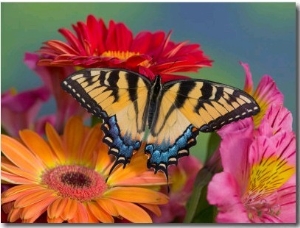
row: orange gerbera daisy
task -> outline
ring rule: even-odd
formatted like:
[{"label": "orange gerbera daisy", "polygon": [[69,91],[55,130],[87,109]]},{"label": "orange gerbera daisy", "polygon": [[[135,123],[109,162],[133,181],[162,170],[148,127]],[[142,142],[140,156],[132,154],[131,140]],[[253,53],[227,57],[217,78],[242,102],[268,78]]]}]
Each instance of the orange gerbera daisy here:
[{"label": "orange gerbera daisy", "polygon": [[113,223],[115,218],[123,218],[132,222],[152,222],[149,212],[160,215],[160,210],[158,205],[168,203],[168,196],[154,190],[153,186],[165,184],[165,178],[163,174],[153,174],[145,168],[147,159],[143,152],[137,152],[132,158],[131,163],[127,165],[125,169],[118,167],[108,176],[109,171],[113,163],[111,158],[108,154],[108,148],[102,141],[103,134],[100,129],[99,124],[91,128],[85,127],[79,117],[72,117],[65,126],[63,135],[59,136],[50,124],[46,124],[46,133],[47,141],[31,130],[20,130],[20,141],[2,134],[2,151],[5,156],[2,157],[2,180],[16,185],[2,193],[2,209],[8,213],[8,222],[14,222],[20,219],[24,222],[32,223],[43,214],[47,215],[47,222],[93,223],[98,222]]}]

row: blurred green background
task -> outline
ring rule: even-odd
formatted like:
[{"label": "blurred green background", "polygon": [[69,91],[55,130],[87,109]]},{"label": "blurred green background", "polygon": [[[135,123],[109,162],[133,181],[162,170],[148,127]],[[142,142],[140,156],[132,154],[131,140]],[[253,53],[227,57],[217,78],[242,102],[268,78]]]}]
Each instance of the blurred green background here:
[{"label": "blurred green background", "polygon": [[[238,61],[246,62],[250,65],[256,87],[262,75],[267,74],[272,76],[285,97],[285,106],[292,112],[294,120],[296,113],[296,3],[290,3],[102,3],[98,3],[1,3],[1,88],[3,92],[9,88],[14,87],[21,91],[41,85],[41,81],[23,64],[23,56],[25,52],[33,52],[39,49],[43,42],[52,39],[64,40],[57,30],[62,27],[71,29],[71,24],[81,21],[86,21],[87,14],[93,14],[97,17],[101,17],[107,22],[111,19],[117,22],[123,22],[136,34],[142,30],[155,31],[159,30],[172,31],[172,41],[179,42],[188,40],[193,43],[200,43],[204,52],[214,60],[213,67],[201,70],[192,76],[220,82],[242,88],[244,84],[244,72]],[[192,148],[191,153],[203,159],[209,134],[200,133],[196,147]],[[40,114],[51,113],[56,109],[52,99],[43,109]],[[295,129],[295,119],[292,127]]]}]

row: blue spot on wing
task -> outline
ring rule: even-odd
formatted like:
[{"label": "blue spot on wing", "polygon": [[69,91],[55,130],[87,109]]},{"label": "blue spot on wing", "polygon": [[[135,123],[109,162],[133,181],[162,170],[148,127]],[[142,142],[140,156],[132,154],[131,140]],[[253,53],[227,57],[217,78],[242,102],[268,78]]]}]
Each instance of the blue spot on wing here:
[{"label": "blue spot on wing", "polygon": [[177,164],[178,158],[189,155],[189,148],[196,144],[196,137],[198,134],[199,130],[195,130],[195,129],[191,124],[176,141],[172,144],[165,142],[161,144],[147,144],[145,149],[147,154],[151,154],[147,164],[149,168],[154,168],[155,174],[159,170],[163,171],[166,175],[168,177],[167,169],[170,164]]},{"label": "blue spot on wing", "polygon": [[141,142],[139,141],[132,140],[130,135],[121,136],[117,121],[115,116],[110,117],[105,119],[103,124],[102,125],[102,130],[104,131],[105,135],[103,141],[108,144],[110,148],[109,150],[109,154],[115,155],[116,159],[116,160],[113,166],[110,171],[110,172],[119,164],[123,164],[125,168],[127,163],[129,163],[134,151],[139,149],[141,145]]}]

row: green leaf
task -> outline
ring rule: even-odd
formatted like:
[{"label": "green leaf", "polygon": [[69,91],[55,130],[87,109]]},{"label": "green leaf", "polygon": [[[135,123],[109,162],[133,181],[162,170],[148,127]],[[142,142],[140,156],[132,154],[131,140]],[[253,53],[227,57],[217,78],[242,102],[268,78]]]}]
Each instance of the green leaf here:
[{"label": "green leaf", "polygon": [[191,222],[194,223],[214,223],[215,217],[217,213],[217,209],[216,207],[209,204],[207,200],[207,187],[208,185],[204,186],[206,187],[203,187],[199,202],[194,217]]},{"label": "green leaf", "polygon": [[185,223],[189,223],[194,222],[195,218],[203,210],[202,214],[205,214],[205,211],[207,207],[204,201],[206,201],[206,192],[205,188],[206,188],[213,175],[213,174],[209,172],[206,168],[202,168],[198,173],[195,182],[194,188],[190,198],[189,199],[186,206],[186,210],[187,210],[185,219],[184,220]]},{"label": "green leaf", "polygon": [[213,154],[217,149],[219,147],[221,140],[220,136],[217,133],[213,132],[210,135],[210,136],[208,140],[207,148],[207,152],[205,161],[207,161]]}]

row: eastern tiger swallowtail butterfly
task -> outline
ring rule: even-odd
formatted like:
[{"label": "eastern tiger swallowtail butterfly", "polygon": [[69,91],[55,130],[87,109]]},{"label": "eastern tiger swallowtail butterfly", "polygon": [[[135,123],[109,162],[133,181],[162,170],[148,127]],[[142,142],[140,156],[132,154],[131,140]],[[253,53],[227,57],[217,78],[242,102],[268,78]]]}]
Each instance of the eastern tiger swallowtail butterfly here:
[{"label": "eastern tiger swallowtail butterfly", "polygon": [[90,113],[103,119],[102,129],[105,135],[103,141],[109,145],[109,154],[113,154],[116,158],[111,171],[119,164],[123,164],[124,168],[129,162],[134,152],[140,148],[147,131],[145,153],[149,155],[147,164],[148,168],[154,168],[155,173],[159,170],[163,171],[168,179],[168,165],[177,163],[179,158],[189,155],[189,148],[196,144],[196,138],[199,132],[212,132],[231,122],[239,120],[257,114],[260,109],[255,100],[245,92],[239,89],[226,85],[206,80],[197,79],[179,80],[172,81],[162,84],[160,76],[156,76],[155,80],[151,81],[147,78],[135,72],[119,69],[97,68],[90,68],[75,72],[62,82],[62,87],[75,98]]}]

